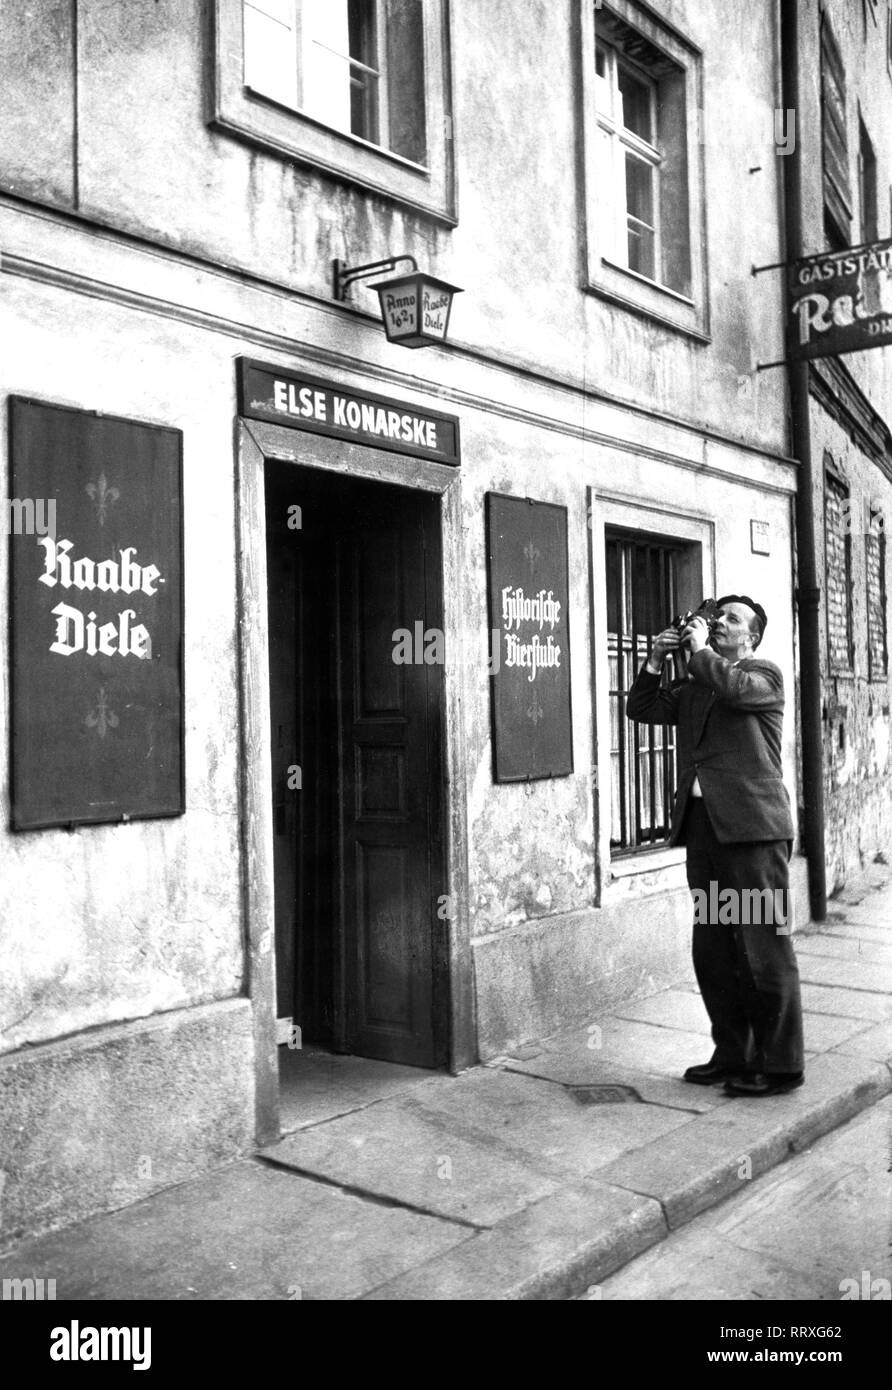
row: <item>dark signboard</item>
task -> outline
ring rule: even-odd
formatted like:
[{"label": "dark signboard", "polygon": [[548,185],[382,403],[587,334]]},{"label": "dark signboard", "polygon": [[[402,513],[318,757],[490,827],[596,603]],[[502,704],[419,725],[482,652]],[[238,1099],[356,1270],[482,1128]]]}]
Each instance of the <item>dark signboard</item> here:
[{"label": "dark signboard", "polygon": [[565,507],[488,492],[487,508],[493,752],[495,781],[506,782],[564,776],[573,771],[568,614],[567,512]]},{"label": "dark signboard", "polygon": [[12,826],[17,829],[175,815],[184,811],[182,636],[183,629],[181,433],[177,431],[13,397],[10,402],[11,495],[9,510]]},{"label": "dark signboard", "polygon": [[788,268],[788,295],[789,349],[792,360],[802,360],[878,347],[892,342],[892,239],[836,252],[821,253],[792,263]]},{"label": "dark signboard", "polygon": [[460,463],[459,423],[456,417],[432,412],[397,400],[361,392],[327,381],[242,358],[237,362],[238,406],[240,415],[284,425],[372,447],[381,448],[456,466]]}]

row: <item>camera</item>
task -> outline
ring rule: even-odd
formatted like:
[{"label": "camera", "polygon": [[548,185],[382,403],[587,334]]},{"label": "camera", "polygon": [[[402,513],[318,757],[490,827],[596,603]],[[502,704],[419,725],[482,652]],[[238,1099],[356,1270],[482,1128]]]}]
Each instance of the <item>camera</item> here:
[{"label": "camera", "polygon": [[688,611],[673,618],[669,626],[681,634],[689,623],[696,617],[702,618],[708,623],[711,632],[718,614],[717,604],[713,598],[707,598],[700,605],[696,611]]}]

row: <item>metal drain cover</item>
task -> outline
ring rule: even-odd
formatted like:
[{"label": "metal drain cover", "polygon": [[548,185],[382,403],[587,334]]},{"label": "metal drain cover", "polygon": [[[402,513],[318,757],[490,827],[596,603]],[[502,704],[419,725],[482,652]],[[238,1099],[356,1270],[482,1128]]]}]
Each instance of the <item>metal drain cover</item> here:
[{"label": "metal drain cover", "polygon": [[641,1098],[635,1089],[629,1086],[617,1084],[607,1085],[570,1085],[566,1087],[577,1102],[582,1105],[605,1104],[615,1104],[627,1102],[640,1102]]}]

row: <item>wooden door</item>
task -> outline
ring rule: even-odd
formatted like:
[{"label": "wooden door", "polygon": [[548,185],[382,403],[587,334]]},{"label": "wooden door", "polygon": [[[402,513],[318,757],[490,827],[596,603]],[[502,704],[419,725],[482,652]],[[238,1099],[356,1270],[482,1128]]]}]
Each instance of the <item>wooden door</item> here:
[{"label": "wooden door", "polygon": [[[349,1053],[422,1066],[445,1065],[445,918],[438,917],[438,901],[445,892],[441,806],[442,664],[396,664],[393,632],[441,627],[440,539],[437,500],[402,489],[335,478],[313,470],[269,466],[267,504],[277,961],[279,1010],[300,1025],[304,1040]],[[292,505],[301,505],[301,529],[289,533],[284,519]],[[300,767],[301,790],[289,788],[286,769]]]},{"label": "wooden door", "polygon": [[396,663],[394,632],[439,629],[439,527],[435,500],[407,491],[369,486],[357,494],[351,535],[342,541],[340,584],[340,662],[341,756],[339,800],[346,1046],[358,1054],[430,1067],[445,1059],[445,1049],[437,1029],[437,978],[438,898],[444,891],[442,869],[440,740],[442,663]]}]

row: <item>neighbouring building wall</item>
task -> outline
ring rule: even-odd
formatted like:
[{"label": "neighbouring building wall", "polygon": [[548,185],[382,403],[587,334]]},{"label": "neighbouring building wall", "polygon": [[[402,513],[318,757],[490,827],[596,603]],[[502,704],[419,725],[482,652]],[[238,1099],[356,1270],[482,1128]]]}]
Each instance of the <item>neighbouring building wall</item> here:
[{"label": "neighbouring building wall", "polygon": [[[888,665],[888,557],[884,540],[892,501],[892,352],[882,347],[812,364],[811,445],[815,482],[814,503],[819,581],[822,585],[822,660],[827,888],[831,894],[892,843],[892,800],[889,795],[890,751],[890,679]],[[848,177],[848,216],[835,234],[848,246],[892,237],[892,55],[884,7],[807,0],[800,6],[802,111],[798,113],[798,137],[802,144],[804,250],[808,254],[829,248],[822,140],[821,77],[822,16],[836,44],[844,74],[845,152],[840,156]],[[875,171],[864,177],[872,156]]]},{"label": "neighbouring building wall", "polygon": [[890,754],[890,679],[888,655],[887,531],[892,503],[892,482],[839,424],[816,405],[812,413],[817,469],[816,515],[823,518],[823,534],[819,533],[819,572],[825,576],[823,683],[827,887],[832,894],[892,844],[892,799],[889,794]]}]

